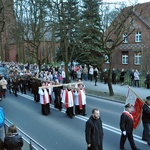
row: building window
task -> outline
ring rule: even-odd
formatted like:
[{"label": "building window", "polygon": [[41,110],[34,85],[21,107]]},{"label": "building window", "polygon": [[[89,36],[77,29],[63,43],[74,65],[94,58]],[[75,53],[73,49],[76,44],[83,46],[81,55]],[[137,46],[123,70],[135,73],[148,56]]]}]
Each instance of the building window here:
[{"label": "building window", "polygon": [[141,32],[136,32],[135,37],[135,42],[141,42],[141,35],[142,37]]},{"label": "building window", "polygon": [[122,52],[122,64],[128,64],[128,52]]},{"label": "building window", "polygon": [[136,65],[140,65],[141,63],[141,51],[137,52],[135,52],[134,55],[134,64]]},{"label": "building window", "polygon": [[125,34],[123,34],[123,43],[128,43],[128,36],[125,32]]},{"label": "building window", "polygon": [[105,55],[104,57],[105,63],[109,64],[107,63],[109,63],[108,55]]}]

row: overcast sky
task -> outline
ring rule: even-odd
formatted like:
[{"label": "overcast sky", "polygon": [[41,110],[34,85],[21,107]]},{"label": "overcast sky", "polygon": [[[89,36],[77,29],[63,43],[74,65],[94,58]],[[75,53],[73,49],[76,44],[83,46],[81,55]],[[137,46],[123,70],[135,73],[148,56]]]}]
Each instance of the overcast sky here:
[{"label": "overcast sky", "polygon": [[150,0],[103,0],[103,2],[126,2],[128,4],[126,5],[131,5],[135,4],[140,3],[150,2]]}]

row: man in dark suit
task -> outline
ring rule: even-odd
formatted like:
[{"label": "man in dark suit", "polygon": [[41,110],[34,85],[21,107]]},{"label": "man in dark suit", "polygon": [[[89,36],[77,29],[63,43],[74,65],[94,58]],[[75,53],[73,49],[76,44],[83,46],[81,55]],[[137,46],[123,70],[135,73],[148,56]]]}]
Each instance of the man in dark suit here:
[{"label": "man in dark suit", "polygon": [[85,128],[85,136],[87,145],[87,149],[90,150],[103,150],[103,133],[102,122],[100,117],[100,113],[99,109],[95,108],[92,110],[92,114],[91,117],[87,120]]},{"label": "man in dark suit", "polygon": [[147,141],[147,143],[150,147],[150,96],[146,97],[146,100],[144,105],[143,106],[142,116],[143,130],[142,140]]},{"label": "man in dark suit", "polygon": [[131,113],[133,110],[133,108],[129,103],[125,105],[125,111],[123,111],[122,115],[121,113],[120,122],[120,127],[122,134],[121,133],[120,146],[120,150],[126,150],[124,146],[125,142],[126,142],[126,138],[128,138],[130,145],[132,149],[133,150],[141,150],[139,149],[135,146],[135,145],[133,137],[133,117]]}]

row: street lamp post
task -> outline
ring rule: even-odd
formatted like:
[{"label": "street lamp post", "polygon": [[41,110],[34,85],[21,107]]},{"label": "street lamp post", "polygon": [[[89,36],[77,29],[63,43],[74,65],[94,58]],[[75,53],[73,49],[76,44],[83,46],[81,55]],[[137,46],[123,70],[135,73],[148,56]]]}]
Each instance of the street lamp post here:
[{"label": "street lamp post", "polygon": [[112,39],[108,39],[106,42],[106,45],[107,49],[111,49],[113,45],[113,40]]}]

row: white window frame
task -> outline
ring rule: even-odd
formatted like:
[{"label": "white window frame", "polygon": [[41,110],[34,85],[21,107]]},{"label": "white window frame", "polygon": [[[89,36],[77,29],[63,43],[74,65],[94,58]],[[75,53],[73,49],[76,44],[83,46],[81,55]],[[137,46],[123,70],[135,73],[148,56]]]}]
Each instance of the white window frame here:
[{"label": "white window frame", "polygon": [[136,31],[135,38],[135,42],[141,42],[142,35],[140,31],[138,31],[137,33]]},{"label": "white window frame", "polygon": [[105,55],[104,58],[106,64],[109,64],[110,63],[108,57],[108,55]]},{"label": "white window frame", "polygon": [[129,57],[128,53],[122,53],[122,64],[128,64],[129,58]]},{"label": "white window frame", "polygon": [[141,65],[141,51],[137,52],[135,52],[134,55],[134,64],[137,65]]},{"label": "white window frame", "polygon": [[128,37],[127,33],[124,33],[123,36],[123,43],[128,43]]}]

